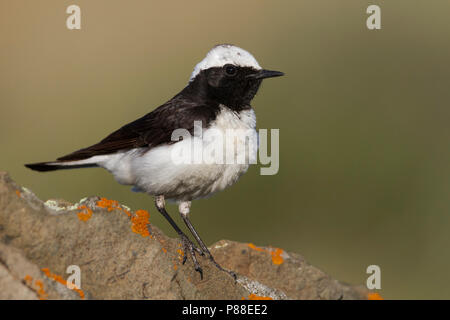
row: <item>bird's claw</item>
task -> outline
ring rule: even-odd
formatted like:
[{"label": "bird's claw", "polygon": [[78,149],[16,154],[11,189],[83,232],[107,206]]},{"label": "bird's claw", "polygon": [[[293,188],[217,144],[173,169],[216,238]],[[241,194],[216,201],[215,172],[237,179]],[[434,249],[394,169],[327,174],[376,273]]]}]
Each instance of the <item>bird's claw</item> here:
[{"label": "bird's claw", "polygon": [[196,255],[197,251],[200,255],[204,255],[204,252],[197,247],[195,245],[187,236],[183,234],[181,237],[182,245],[185,253],[184,254],[182,264],[184,265],[187,260],[187,256],[188,254],[191,256],[194,266],[195,271],[199,272],[201,280],[203,279],[203,271],[199,264]]},{"label": "bird's claw", "polygon": [[214,260],[213,256],[209,253],[209,258],[218,269],[224,272],[230,274],[228,275],[232,276],[235,282],[237,281],[237,275],[234,271],[228,270],[224,268]]},{"label": "bird's claw", "polygon": [[187,260],[187,255],[189,254],[193,262],[195,271],[199,273],[202,281],[203,277],[203,271],[197,259],[196,252],[202,256],[207,256],[216,267],[220,270],[232,276],[235,282],[237,281],[237,275],[235,272],[226,269],[219,265],[208,250],[206,252],[200,248],[197,247],[184,233],[181,237],[182,244],[184,252],[182,263],[184,265]]}]

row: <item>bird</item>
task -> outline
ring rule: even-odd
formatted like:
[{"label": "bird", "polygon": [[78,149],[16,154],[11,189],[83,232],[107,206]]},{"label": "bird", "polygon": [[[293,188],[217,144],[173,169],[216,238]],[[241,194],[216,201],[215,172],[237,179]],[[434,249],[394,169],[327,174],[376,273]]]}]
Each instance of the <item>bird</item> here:
[{"label": "bird", "polygon": [[[134,191],[143,192],[154,197],[156,209],[164,216],[179,236],[184,250],[183,265],[189,254],[195,269],[203,280],[203,271],[196,254],[208,257],[217,268],[228,273],[236,279],[236,273],[219,265],[216,261],[190,221],[190,210],[192,201],[210,196],[232,185],[248,170],[251,159],[255,159],[257,155],[257,144],[247,148],[236,146],[237,141],[243,142],[249,136],[257,137],[255,112],[251,105],[252,100],[258,92],[263,79],[284,76],[283,72],[263,69],[251,53],[237,46],[229,44],[220,44],[213,47],[195,67],[186,86],[170,100],[140,118],[123,126],[99,142],[61,157],[54,161],[25,164],[28,169],[44,172],[65,169],[100,167],[110,172],[118,183],[132,186]],[[189,150],[193,142],[202,147],[213,147],[217,155],[222,154],[243,157],[244,161],[209,162],[201,161],[176,161],[178,150]],[[182,219],[196,241],[197,245],[183,232],[166,210],[166,201],[175,202]],[[226,132],[233,130],[237,133],[232,143],[228,144],[223,141]],[[186,134],[174,139],[174,133],[179,130]],[[203,130],[198,135],[198,128]]]}]

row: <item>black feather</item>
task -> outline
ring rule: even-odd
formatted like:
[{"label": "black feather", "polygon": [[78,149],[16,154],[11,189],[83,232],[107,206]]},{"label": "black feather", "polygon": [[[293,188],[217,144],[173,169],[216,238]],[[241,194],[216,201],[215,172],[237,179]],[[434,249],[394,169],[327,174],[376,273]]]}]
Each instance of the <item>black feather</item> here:
[{"label": "black feather", "polygon": [[42,163],[25,164],[25,168],[26,167],[35,171],[39,171],[42,172],[58,170],[65,169],[87,168],[92,167],[97,167],[97,165],[95,164],[72,165],[63,165],[53,164],[46,162],[40,162]]}]

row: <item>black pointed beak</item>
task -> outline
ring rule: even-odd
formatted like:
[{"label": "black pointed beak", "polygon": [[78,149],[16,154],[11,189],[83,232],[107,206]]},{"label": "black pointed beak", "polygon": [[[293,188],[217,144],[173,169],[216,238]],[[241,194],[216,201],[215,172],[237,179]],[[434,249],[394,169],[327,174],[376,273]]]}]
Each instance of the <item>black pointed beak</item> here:
[{"label": "black pointed beak", "polygon": [[247,78],[260,79],[270,78],[275,77],[283,76],[284,74],[283,72],[267,70],[263,69],[257,72],[247,76]]}]

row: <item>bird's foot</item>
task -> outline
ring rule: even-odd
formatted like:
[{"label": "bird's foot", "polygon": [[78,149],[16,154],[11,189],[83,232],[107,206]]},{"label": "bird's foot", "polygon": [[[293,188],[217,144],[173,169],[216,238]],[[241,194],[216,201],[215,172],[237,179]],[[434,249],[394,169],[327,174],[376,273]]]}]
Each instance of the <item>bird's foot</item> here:
[{"label": "bird's foot", "polygon": [[234,271],[228,270],[224,268],[218,263],[215,260],[211,253],[205,245],[203,252],[204,250],[206,254],[210,260],[215,266],[217,268],[221,271],[222,271],[229,274],[231,276],[232,276],[236,283],[237,279],[237,275]]},{"label": "bird's foot", "polygon": [[228,274],[233,278],[236,283],[237,280],[237,275],[234,271],[225,269],[221,265],[217,263],[209,251],[208,252],[209,258],[214,265],[220,270]]},{"label": "bird's foot", "polygon": [[182,263],[184,265],[187,260],[188,253],[193,261],[195,271],[199,272],[201,280],[203,280],[203,270],[200,265],[197,259],[196,252],[202,256],[206,255],[215,266],[215,267],[224,272],[230,275],[236,282],[237,278],[237,274],[234,271],[228,270],[224,268],[217,263],[214,258],[208,250],[203,250],[197,247],[185,234],[180,236],[181,238],[182,245],[184,252]]},{"label": "bird's foot", "polygon": [[201,280],[203,279],[203,271],[198,261],[196,256],[196,252],[200,254],[200,255],[204,255],[204,252],[196,246],[195,245],[186,235],[182,234],[181,236],[181,240],[184,252],[182,264],[184,265],[187,259],[187,255],[189,254],[193,262],[195,271],[199,272]]}]

